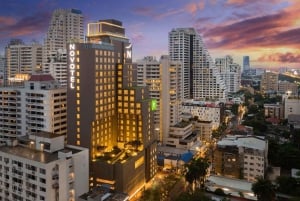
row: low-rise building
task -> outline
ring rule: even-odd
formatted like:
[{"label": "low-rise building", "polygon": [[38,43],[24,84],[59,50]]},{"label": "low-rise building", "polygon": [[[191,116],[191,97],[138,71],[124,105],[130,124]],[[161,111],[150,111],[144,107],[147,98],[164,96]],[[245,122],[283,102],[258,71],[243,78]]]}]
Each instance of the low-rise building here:
[{"label": "low-rise building", "polygon": [[203,121],[212,121],[213,126],[213,130],[214,129],[218,128],[222,120],[224,112],[224,108],[220,106],[222,105],[220,104],[201,101],[185,100],[182,104],[182,112],[185,114],[191,114],[193,118],[194,117],[197,117],[198,120]]},{"label": "low-rise building", "polygon": [[277,104],[264,104],[264,109],[265,117],[268,118],[274,118],[280,120],[284,118],[284,112],[283,105],[279,103],[275,103]]},{"label": "low-rise building", "polygon": [[169,135],[163,141],[166,146],[179,148],[186,149],[191,149],[195,144],[195,143],[199,142],[200,138],[199,132],[195,131],[193,131],[193,126],[192,122],[188,121],[183,121],[181,122],[180,122],[174,126],[171,126],[169,130]]},{"label": "low-rise building", "polygon": [[88,191],[90,192],[85,193],[78,198],[78,201],[125,201],[129,200],[129,196],[127,194],[123,193],[116,192],[107,187],[103,186],[98,186]]},{"label": "low-rise building", "polygon": [[284,118],[287,119],[288,119],[288,116],[292,114],[300,114],[300,98],[291,96],[290,96],[284,99]]},{"label": "low-rise building", "polygon": [[265,170],[267,166],[268,141],[261,137],[255,136],[245,136],[247,137],[239,136],[230,136],[223,139],[217,143],[217,148],[215,152],[214,160],[215,169],[216,173],[222,175],[234,178],[244,179],[250,181],[256,181],[256,177],[264,177]]},{"label": "low-rise building", "polygon": [[289,92],[293,95],[298,95],[298,85],[296,83],[285,81],[278,81],[278,93],[281,94],[286,94],[284,93]]},{"label": "low-rise building", "polygon": [[197,131],[199,131],[200,137],[200,141],[203,142],[210,142],[212,139],[212,135],[213,125],[212,121],[198,121],[200,120],[193,122],[194,126],[194,130]]}]

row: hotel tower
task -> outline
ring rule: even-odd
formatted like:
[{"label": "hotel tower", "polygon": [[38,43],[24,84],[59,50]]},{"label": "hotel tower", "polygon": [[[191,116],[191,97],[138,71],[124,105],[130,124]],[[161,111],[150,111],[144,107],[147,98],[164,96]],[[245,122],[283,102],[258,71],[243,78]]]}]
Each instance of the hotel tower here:
[{"label": "hotel tower", "polygon": [[153,111],[156,107],[151,107],[152,101],[149,97],[148,88],[136,86],[136,65],[132,65],[132,46],[125,34],[125,30],[120,21],[110,19],[88,24],[87,43],[70,43],[67,50],[68,58],[68,79],[67,102],[68,135],[67,138],[68,143],[89,148],[90,152],[90,187],[102,184],[108,185],[113,189],[127,193],[131,196],[144,186],[145,181],[149,180],[154,176],[156,168],[156,137],[153,131]]}]

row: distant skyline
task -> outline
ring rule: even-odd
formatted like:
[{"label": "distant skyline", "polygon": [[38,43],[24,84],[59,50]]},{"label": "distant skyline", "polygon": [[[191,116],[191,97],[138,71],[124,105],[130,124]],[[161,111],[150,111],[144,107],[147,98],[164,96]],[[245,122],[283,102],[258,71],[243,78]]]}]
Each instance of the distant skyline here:
[{"label": "distant skyline", "polygon": [[161,54],[168,54],[168,33],[174,28],[194,27],[201,35],[209,51],[213,58],[224,56],[228,54],[233,56],[234,60],[241,65],[243,56],[249,55],[251,67],[273,68],[282,67],[300,67],[300,0],[294,0],[170,0],[153,0],[149,1],[133,0],[128,1],[120,0],[103,1],[99,0],[40,0],[8,0],[1,2],[0,13],[0,53],[4,55],[4,48],[12,38],[19,38],[28,43],[33,40],[43,43],[49,24],[52,12],[58,8],[73,8],[81,10],[84,16],[84,24],[85,30],[87,22],[93,22],[102,19],[109,19],[113,18],[122,21],[126,31],[126,35],[133,44],[133,60],[141,59],[146,56],[156,56],[158,60]]}]

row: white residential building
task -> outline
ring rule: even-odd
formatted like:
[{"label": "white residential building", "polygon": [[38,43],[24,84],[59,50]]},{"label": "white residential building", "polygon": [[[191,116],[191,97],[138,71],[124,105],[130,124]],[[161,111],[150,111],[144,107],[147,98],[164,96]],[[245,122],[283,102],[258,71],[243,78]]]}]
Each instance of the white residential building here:
[{"label": "white residential building", "polygon": [[284,118],[287,119],[288,119],[288,116],[292,114],[296,115],[300,115],[300,98],[296,96],[290,96],[285,98],[284,99]]},{"label": "white residential building", "polygon": [[14,79],[17,74],[23,73],[27,73],[30,74],[40,70],[40,69],[42,62],[42,45],[35,43],[28,45],[24,44],[21,40],[16,40],[18,41],[12,40],[5,49],[5,56],[6,64],[4,70],[4,83],[7,85],[11,84],[11,80],[15,80]]},{"label": "white residential building", "polygon": [[137,72],[138,86],[148,86],[149,90],[149,96],[157,101],[157,108],[154,114],[154,126],[156,131],[160,131],[160,141],[162,141],[164,137],[168,136],[169,127],[175,125],[181,121],[181,101],[182,97],[181,88],[181,66],[179,62],[170,61],[169,56],[163,55],[158,62],[154,57],[148,56],[143,59],[138,61],[138,68]]},{"label": "white residential building", "polygon": [[27,134],[34,133],[41,131],[53,132],[59,135],[66,135],[67,126],[66,107],[67,95],[66,88],[61,88],[59,84],[55,81],[51,75],[41,74],[36,74],[31,76],[29,80],[24,82],[24,86],[6,87],[0,87],[0,136],[4,142],[6,138],[13,138]]},{"label": "white residential building", "polygon": [[216,58],[215,60],[215,64],[217,68],[219,71],[221,78],[224,82],[226,86],[228,94],[229,93],[234,93],[240,90],[241,82],[241,67],[240,65],[233,62],[233,58],[230,56],[226,56],[223,58]]},{"label": "white residential building", "polygon": [[67,64],[66,53],[67,43],[74,42],[84,42],[83,16],[81,10],[71,9],[58,9],[53,12],[46,38],[44,42],[43,55],[43,72],[49,73],[56,79],[64,86],[68,85],[67,84]]},{"label": "white residential building", "polygon": [[211,121],[212,123],[212,128],[214,129],[218,128],[222,119],[222,108],[219,104],[203,102],[201,101],[185,100],[182,104],[182,110],[183,114],[191,114],[192,117],[196,117],[201,121]]},{"label": "white residential building", "polygon": [[204,100],[207,99],[211,100],[212,99],[217,100],[221,99],[225,100],[227,92],[225,85],[214,63],[205,46],[199,33],[193,28],[179,28],[169,31],[169,55],[171,60],[178,61],[182,62],[182,84],[183,98],[186,99]]},{"label": "white residential building", "polygon": [[89,164],[88,149],[68,145],[64,145],[64,136],[42,132],[12,141],[9,145],[4,145],[0,146],[0,200],[14,200],[27,201],[38,200],[51,201],[55,200],[60,201],[75,201],[79,196],[88,191],[89,187],[88,181],[89,169]]},{"label": "white residential building", "polygon": [[193,146],[197,145],[199,141],[200,140],[199,135],[197,132],[193,132],[193,125],[191,122],[187,122],[183,121],[171,127],[170,126],[169,135],[163,139],[163,144],[166,146],[170,147],[183,149],[187,150],[191,150]]}]

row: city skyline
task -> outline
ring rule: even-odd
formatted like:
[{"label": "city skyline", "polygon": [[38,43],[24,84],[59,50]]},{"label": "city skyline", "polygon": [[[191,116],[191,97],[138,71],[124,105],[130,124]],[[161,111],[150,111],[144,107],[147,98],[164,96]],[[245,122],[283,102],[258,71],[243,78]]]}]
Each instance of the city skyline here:
[{"label": "city skyline", "polygon": [[43,43],[52,13],[56,8],[73,8],[82,10],[84,18],[84,29],[88,22],[114,18],[122,21],[127,30],[127,36],[133,45],[133,61],[148,56],[159,56],[168,52],[168,34],[173,28],[184,27],[193,27],[200,33],[213,59],[231,54],[237,63],[242,64],[243,55],[249,55],[252,67],[276,68],[281,67],[300,67],[300,41],[299,37],[300,31],[300,4],[295,0],[268,0],[261,1],[255,0],[251,1],[241,0],[209,0],[187,1],[173,0],[172,4],[155,0],[148,3],[135,0],[127,2],[117,0],[103,3],[99,1],[60,1],[15,0],[3,2],[1,7],[0,22],[0,49],[0,54],[4,54],[4,48],[12,38],[19,38],[28,43],[33,40]]}]

